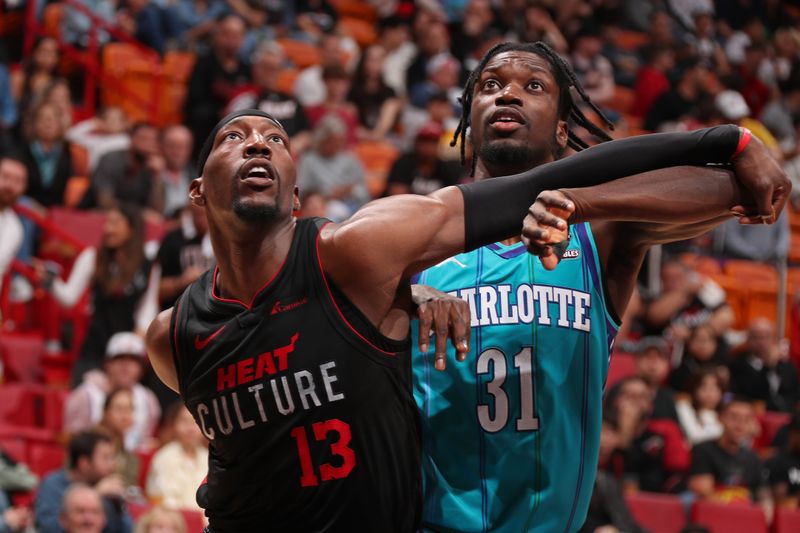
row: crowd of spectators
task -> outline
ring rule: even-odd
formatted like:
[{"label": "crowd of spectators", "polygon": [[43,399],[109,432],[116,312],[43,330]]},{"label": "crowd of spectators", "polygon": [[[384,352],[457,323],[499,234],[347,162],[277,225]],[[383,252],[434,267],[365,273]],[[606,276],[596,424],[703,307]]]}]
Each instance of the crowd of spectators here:
[{"label": "crowd of spectators", "polygon": [[[197,509],[193,493],[205,474],[208,449],[189,412],[157,381],[147,363],[142,336],[150,320],[214,263],[204,212],[188,206],[188,187],[196,172],[193,161],[212,126],[228,112],[254,107],[278,117],[289,135],[298,170],[302,215],[344,219],[375,196],[429,192],[470,179],[470,168],[460,165],[458,149],[448,146],[461,113],[460,95],[467,76],[490,47],[505,40],[543,40],[569,61],[588,95],[616,125],[616,136],[646,131],[686,130],[730,121],[747,127],[773,151],[795,183],[800,183],[800,4],[794,1],[708,0],[370,0],[364,2],[376,14],[374,43],[361,46],[343,25],[336,1],[184,0],[79,0],[101,18],[160,54],[179,49],[197,56],[187,84],[182,123],[163,126],[131,120],[120,107],[102,106],[87,116],[80,71],[65,69],[61,43],[53,37],[40,37],[24,58],[5,53],[0,69],[0,295],[16,303],[42,297],[67,312],[89,300],[91,313],[81,345],[65,330],[45,331],[48,354],[75,352],[71,390],[63,409],[67,464],[39,481],[33,511],[12,505],[5,493],[32,489],[37,481],[21,466],[15,481],[0,487],[0,531],[21,531],[35,523],[41,532],[76,531],[131,532],[135,526],[125,503],[156,505],[136,526],[136,531],[187,531],[178,509]],[[722,287],[677,258],[685,251],[718,258],[780,263],[790,254],[789,214],[785,212],[774,226],[742,227],[734,220],[701,238],[667,247],[658,290],[644,280],[626,315],[617,350],[635,354],[635,370],[607,389],[601,448],[601,469],[586,531],[610,525],[629,532],[642,530],[623,508],[622,491],[672,492],[684,500],[755,501],[770,518],[776,507],[800,505],[800,388],[797,365],[769,319],[757,318],[736,332],[737,319]],[[60,267],[42,258],[42,232],[12,208],[17,204],[45,214],[49,208],[66,207],[104,213],[102,238]],[[357,151],[363,143],[390,144],[398,154],[376,188]],[[91,21],[78,10],[65,6],[60,28],[63,41],[85,49]],[[765,411],[785,412],[791,421],[771,442],[763,443],[758,417]],[[314,48],[319,62],[298,68],[279,42],[289,38]],[[34,277],[7,276],[15,256],[33,269]],[[289,88],[280,82],[286,69],[299,71]],[[161,240],[148,241],[148,226],[164,229]],[[621,45],[621,33],[641,36],[635,45]],[[108,32],[98,32],[101,46],[114,40]],[[0,464],[18,465],[0,453]]]}]

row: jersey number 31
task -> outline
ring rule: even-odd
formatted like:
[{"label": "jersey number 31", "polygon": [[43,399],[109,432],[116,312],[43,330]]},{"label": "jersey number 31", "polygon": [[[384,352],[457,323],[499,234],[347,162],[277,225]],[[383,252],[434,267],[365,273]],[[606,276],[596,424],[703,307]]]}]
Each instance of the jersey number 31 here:
[{"label": "jersey number 31", "polygon": [[[509,396],[503,386],[507,377],[507,362],[505,354],[500,350],[493,348],[481,353],[477,361],[477,372],[479,376],[493,374],[490,381],[486,382],[486,391],[493,399],[494,409],[488,404],[478,404],[477,409],[478,421],[485,432],[495,433],[503,429],[508,424],[509,410]],[[535,401],[532,365],[532,347],[525,347],[513,357],[514,366],[518,371],[519,378],[520,408],[520,418],[516,420],[516,431],[537,431],[539,427],[539,419],[535,415]]]}]

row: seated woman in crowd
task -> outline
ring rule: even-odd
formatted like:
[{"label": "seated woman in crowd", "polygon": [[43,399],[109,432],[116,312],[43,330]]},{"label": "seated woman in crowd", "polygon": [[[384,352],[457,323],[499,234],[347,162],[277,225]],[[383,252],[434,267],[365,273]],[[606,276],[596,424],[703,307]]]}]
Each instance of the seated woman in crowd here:
[{"label": "seated woman in crowd", "polygon": [[729,381],[729,372],[726,365],[725,351],[720,349],[720,343],[713,329],[709,324],[705,323],[697,326],[690,331],[688,339],[685,344],[683,356],[680,364],[670,375],[669,384],[677,392],[688,392],[691,378],[706,369],[712,369],[719,373],[722,383],[726,388]]},{"label": "seated woman in crowd", "polygon": [[146,482],[146,494],[149,500],[171,509],[199,509],[195,499],[196,490],[208,472],[208,452],[202,434],[187,408],[181,402],[175,402],[167,412],[165,419],[165,433],[171,435],[172,439],[159,449],[153,457]]},{"label": "seated woman in crowd", "polygon": [[722,399],[724,390],[720,374],[714,369],[706,369],[693,376],[690,381],[689,391],[690,397],[681,399],[676,402],[676,408],[679,422],[688,441],[692,445],[702,442],[719,438],[722,432],[722,427],[718,418],[717,410]]},{"label": "seated woman in crowd", "polygon": [[139,464],[138,457],[125,448],[125,435],[133,427],[134,421],[133,392],[129,389],[121,388],[113,391],[107,396],[104,406],[102,419],[94,429],[110,436],[117,452],[117,470],[126,487],[135,486],[138,480]]},{"label": "seated woman in crowd", "polygon": [[11,73],[11,90],[18,106],[19,116],[24,116],[29,113],[34,103],[42,100],[41,95],[53,82],[59,79],[58,69],[60,62],[59,46],[57,40],[51,37],[42,37],[35,43],[30,55],[22,61],[21,68]]},{"label": "seated woman in crowd", "polygon": [[358,130],[358,137],[362,140],[383,140],[395,125],[402,110],[402,100],[396,96],[395,92],[383,81],[383,71],[386,52],[382,46],[374,45],[367,48],[363,53],[355,71],[352,87],[348,96],[348,100],[355,105],[358,112],[359,125]]}]

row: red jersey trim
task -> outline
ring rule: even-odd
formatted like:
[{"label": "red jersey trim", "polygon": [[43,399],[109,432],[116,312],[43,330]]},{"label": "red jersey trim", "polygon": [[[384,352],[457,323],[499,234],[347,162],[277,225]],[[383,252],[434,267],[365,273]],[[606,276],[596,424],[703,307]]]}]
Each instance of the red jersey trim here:
[{"label": "red jersey trim", "polygon": [[341,311],[332,293],[326,277],[323,264],[319,250],[319,242],[322,230],[331,222],[327,222],[321,227],[320,227],[316,237],[316,241],[315,245],[320,272],[324,282],[329,298],[344,324],[366,344],[370,347],[388,356],[392,357],[396,356],[396,352],[388,352],[376,346],[355,329],[345,317]]},{"label": "red jersey trim", "polygon": [[242,306],[248,310],[251,310],[254,303],[257,298],[276,278],[282,272],[291,250],[291,248],[284,258],[279,268],[273,276],[260,288],[256,292],[253,296],[249,304],[247,304],[237,299],[230,299],[222,298],[216,295],[216,281],[218,273],[218,264],[215,268],[213,273],[211,291],[211,296],[218,301],[228,303],[234,303]]},{"label": "red jersey trim", "polygon": [[180,298],[178,302],[177,308],[173,311],[175,313],[174,326],[172,331],[173,339],[173,356],[176,368],[176,374],[180,375],[180,353],[178,341],[178,329],[180,321],[180,312],[183,302],[183,298]]}]

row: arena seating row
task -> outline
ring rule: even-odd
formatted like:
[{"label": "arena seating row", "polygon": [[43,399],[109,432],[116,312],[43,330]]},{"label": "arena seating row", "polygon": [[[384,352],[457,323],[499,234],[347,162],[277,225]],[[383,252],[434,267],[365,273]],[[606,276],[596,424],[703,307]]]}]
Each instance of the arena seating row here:
[{"label": "arena seating row", "polygon": [[750,533],[787,533],[800,531],[800,510],[777,509],[771,530],[767,526],[767,521],[762,511],[758,506],[747,504],[729,504],[710,502],[695,502],[688,517],[684,509],[684,505],[678,497],[673,495],[649,493],[635,493],[626,495],[626,501],[634,517],[641,524],[652,533],[679,533],[689,523],[706,525],[712,533],[729,533],[735,531],[746,531]]}]

